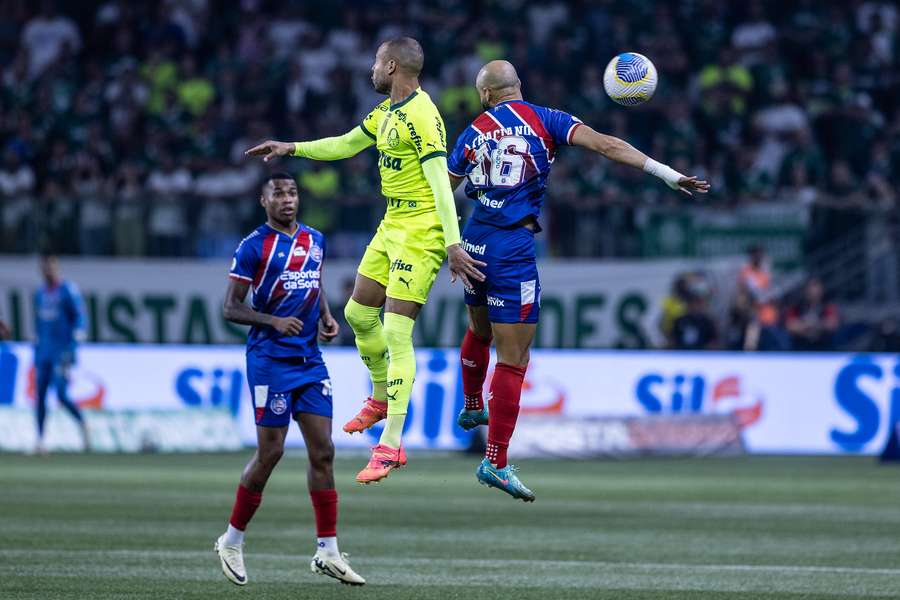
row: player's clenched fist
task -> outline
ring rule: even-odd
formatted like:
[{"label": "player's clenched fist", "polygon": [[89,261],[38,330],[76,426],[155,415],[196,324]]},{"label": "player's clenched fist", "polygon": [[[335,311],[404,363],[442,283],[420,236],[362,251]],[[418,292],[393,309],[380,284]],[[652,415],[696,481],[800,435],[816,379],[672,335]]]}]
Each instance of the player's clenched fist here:
[{"label": "player's clenched fist", "polygon": [[270,325],[283,335],[288,336],[295,336],[301,333],[304,323],[295,317],[273,317]]},{"label": "player's clenched fist", "polygon": [[284,142],[268,140],[246,151],[244,155],[257,156],[263,156],[263,161],[268,161],[272,158],[283,156],[289,156],[293,154],[294,150],[294,144],[290,142]]},{"label": "player's clenched fist", "polygon": [[338,335],[340,328],[338,322],[330,314],[320,317],[318,325],[318,340],[325,342],[330,342]]}]

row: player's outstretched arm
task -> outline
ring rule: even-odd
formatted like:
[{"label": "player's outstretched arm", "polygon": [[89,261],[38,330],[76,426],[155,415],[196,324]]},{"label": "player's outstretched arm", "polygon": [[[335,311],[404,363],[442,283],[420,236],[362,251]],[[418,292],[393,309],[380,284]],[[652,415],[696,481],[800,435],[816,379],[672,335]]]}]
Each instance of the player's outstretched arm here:
[{"label": "player's outstretched arm", "polygon": [[696,176],[686,177],[670,167],[654,160],[624,141],[616,137],[602,134],[585,125],[579,125],[572,134],[571,145],[583,147],[598,153],[609,159],[644,171],[660,178],[671,188],[692,196],[692,192],[707,193],[710,187],[707,181],[699,180]]},{"label": "player's outstretched arm", "polygon": [[247,150],[244,155],[257,156],[263,156],[264,161],[283,156],[294,156],[318,160],[328,161],[344,159],[354,156],[374,143],[374,140],[359,127],[357,127],[342,135],[303,142],[284,142],[269,140]]},{"label": "player's outstretched arm", "polygon": [[482,282],[485,277],[477,267],[487,265],[483,262],[473,259],[461,246],[457,212],[448,174],[446,157],[438,156],[429,159],[422,163],[423,172],[435,199],[436,210],[443,229],[452,283],[458,278],[467,286],[471,287],[469,277]]},{"label": "player's outstretched arm", "polygon": [[223,315],[226,320],[237,324],[261,327],[272,327],[284,336],[292,336],[299,335],[303,327],[303,322],[294,317],[279,317],[255,311],[244,303],[250,284],[242,280],[230,279],[223,308]]}]

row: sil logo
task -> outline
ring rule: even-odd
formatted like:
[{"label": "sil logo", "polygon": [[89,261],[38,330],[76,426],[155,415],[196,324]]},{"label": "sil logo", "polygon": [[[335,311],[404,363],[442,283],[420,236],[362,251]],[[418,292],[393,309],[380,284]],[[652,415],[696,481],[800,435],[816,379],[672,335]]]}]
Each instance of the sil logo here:
[{"label": "sil logo", "polygon": [[739,375],[729,375],[710,383],[704,376],[679,374],[668,376],[658,373],[650,373],[641,377],[635,387],[635,397],[648,413],[655,414],[663,413],[682,414],[700,413],[715,414],[732,414],[740,428],[746,428],[759,421],[763,414],[764,398],[760,392],[748,388]]}]

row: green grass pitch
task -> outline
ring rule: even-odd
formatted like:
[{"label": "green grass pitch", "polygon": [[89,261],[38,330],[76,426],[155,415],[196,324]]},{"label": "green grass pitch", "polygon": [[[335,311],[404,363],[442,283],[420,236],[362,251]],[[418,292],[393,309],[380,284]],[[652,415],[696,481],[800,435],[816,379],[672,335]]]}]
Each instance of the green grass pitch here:
[{"label": "green grass pitch", "polygon": [[245,553],[250,583],[241,589],[225,580],[211,546],[226,524],[238,475],[250,452],[222,455],[58,456],[40,457],[0,456],[0,599],[146,599],[177,598],[490,600],[495,599],[820,599],[900,598],[900,469],[876,465],[872,458],[757,457],[609,462],[527,461],[520,465],[523,481],[538,494],[530,506],[477,484],[473,474],[478,457],[411,452],[409,466],[377,486],[361,487],[351,480],[367,457],[342,453],[337,465],[340,506],[339,541],[369,585],[352,589],[308,571],[314,544],[312,513],[305,486],[305,459],[289,453],[276,471],[248,533]]}]

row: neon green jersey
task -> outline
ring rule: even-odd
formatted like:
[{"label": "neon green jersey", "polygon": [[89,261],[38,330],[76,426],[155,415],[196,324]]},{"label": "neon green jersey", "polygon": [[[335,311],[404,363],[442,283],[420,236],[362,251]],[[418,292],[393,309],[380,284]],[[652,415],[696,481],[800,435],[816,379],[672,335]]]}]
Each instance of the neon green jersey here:
[{"label": "neon green jersey", "polygon": [[398,103],[392,105],[389,98],[377,106],[367,115],[359,127],[375,141],[379,156],[379,167],[382,184],[382,194],[389,199],[415,200],[421,208],[434,207],[434,197],[422,169],[421,163],[435,157],[446,156],[446,140],[444,124],[437,108],[427,93],[418,87],[410,96]]}]

